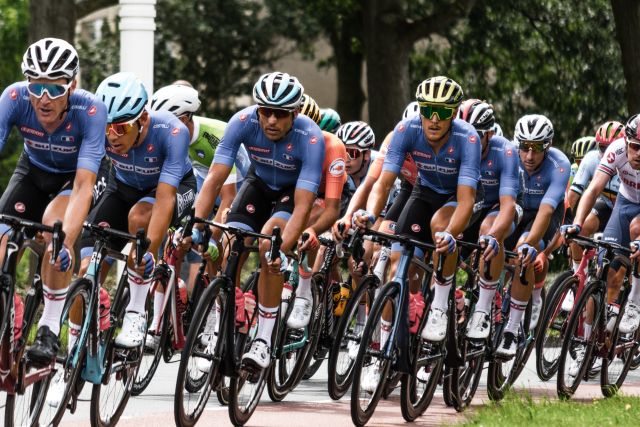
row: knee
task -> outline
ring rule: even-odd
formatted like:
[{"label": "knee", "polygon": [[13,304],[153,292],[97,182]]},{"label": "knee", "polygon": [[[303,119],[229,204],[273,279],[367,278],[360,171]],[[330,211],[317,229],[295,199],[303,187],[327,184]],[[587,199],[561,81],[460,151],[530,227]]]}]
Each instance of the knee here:
[{"label": "knee", "polygon": [[640,218],[636,217],[631,221],[629,229],[631,239],[634,240],[638,239],[639,236],[640,238]]},{"label": "knee", "polygon": [[146,228],[147,224],[147,217],[148,216],[137,210],[131,210],[128,215],[128,220],[129,230],[131,233],[136,232],[140,228]]}]

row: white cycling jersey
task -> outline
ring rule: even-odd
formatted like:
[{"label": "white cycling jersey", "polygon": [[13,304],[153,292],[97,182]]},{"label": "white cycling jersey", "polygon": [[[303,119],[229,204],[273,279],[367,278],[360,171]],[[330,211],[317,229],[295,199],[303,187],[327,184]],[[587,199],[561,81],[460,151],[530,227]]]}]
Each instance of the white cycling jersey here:
[{"label": "white cycling jersey", "polygon": [[633,169],[628,161],[626,149],[626,144],[624,138],[620,138],[609,145],[601,160],[597,169],[613,177],[617,174],[620,180],[619,192],[624,198],[633,203],[640,203],[640,170]]},{"label": "white cycling jersey", "polygon": [[[599,150],[592,150],[585,155],[576,173],[571,186],[570,189],[578,194],[582,194],[592,180],[601,161],[602,156]],[[615,175],[611,177],[603,191],[603,195],[609,199],[614,200],[619,190],[620,182],[618,175]]]}]

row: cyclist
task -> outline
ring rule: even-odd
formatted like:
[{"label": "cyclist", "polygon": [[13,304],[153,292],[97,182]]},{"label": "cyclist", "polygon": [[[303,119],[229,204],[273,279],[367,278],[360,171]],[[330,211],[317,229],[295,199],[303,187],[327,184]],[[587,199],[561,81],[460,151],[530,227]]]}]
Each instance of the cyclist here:
[{"label": "cyclist", "polygon": [[[195,198],[196,183],[188,156],[189,131],[174,115],[166,112],[149,112],[146,108],[148,97],[144,84],[133,73],[122,72],[107,77],[99,86],[95,94],[107,105],[106,150],[112,164],[108,186],[97,205],[90,212],[88,220],[94,223],[105,223],[114,228],[134,233],[140,228],[146,228],[150,244],[139,265],[135,265],[135,247],[131,248],[127,264],[130,298],[124,318],[122,328],[115,341],[116,345],[127,348],[139,347],[144,339],[147,327],[145,306],[155,264],[155,257],[169,227],[178,223],[182,217],[188,213]],[[81,243],[82,272],[88,267],[93,244],[90,234],[84,232]],[[126,242],[120,241],[113,246],[123,248]],[[78,319],[71,319],[73,324],[80,323]]]},{"label": "cyclist", "polygon": [[344,144],[347,152],[346,171],[348,175],[348,184],[352,195],[364,180],[370,166],[377,155],[377,151],[373,150],[375,143],[375,138],[372,130],[366,122],[360,121],[346,122],[336,131],[336,135]]},{"label": "cyclist", "polygon": [[592,136],[585,136],[579,138],[572,143],[571,149],[570,153],[574,160],[571,166],[571,175],[570,182],[571,184],[585,155],[589,152],[596,149],[597,145],[595,138]]},{"label": "cyclist", "polygon": [[[44,235],[48,245],[42,264],[42,274],[44,297],[44,310],[39,321],[35,341],[28,351],[28,358],[36,365],[47,365],[57,355],[60,319],[73,267],[73,248],[91,204],[94,183],[104,154],[103,133],[106,122],[106,110],[103,104],[87,91],[76,89],[79,60],[76,50],[66,41],[55,38],[44,38],[30,45],[23,56],[21,67],[27,81],[12,84],[5,89],[0,98],[0,151],[6,142],[12,127],[16,127],[24,139],[24,150],[6,189],[0,200],[0,212],[51,225],[57,220],[62,220],[66,238],[54,266],[50,265],[51,248],[49,235]],[[6,225],[0,225],[0,233],[6,234]]]},{"label": "cyclist", "polygon": [[507,357],[515,356],[519,328],[528,300],[532,299],[533,306],[530,329],[536,327],[542,304],[541,293],[547,268],[534,274],[533,264],[538,252],[543,250],[548,246],[562,223],[564,212],[564,197],[570,174],[570,163],[567,157],[558,149],[551,147],[554,133],[551,121],[543,115],[533,114],[521,117],[516,124],[514,137],[518,144],[520,164],[520,182],[523,187],[523,213],[522,220],[505,243],[506,248],[517,247],[517,251],[522,259],[522,268],[526,268],[526,283],[521,283],[519,273],[515,275],[511,289],[510,315],[502,340],[496,350],[497,355]]},{"label": "cyclist", "polygon": [[330,108],[324,108],[320,110],[320,120],[318,124],[321,130],[329,132],[334,134],[341,125],[341,120],[339,114],[334,110]]},{"label": "cyclist", "polygon": [[[480,171],[484,197],[477,220],[465,230],[463,239],[468,242],[477,240],[486,247],[480,262],[479,288],[480,288],[479,298],[467,327],[467,337],[474,339],[485,339],[490,331],[490,319],[491,307],[504,263],[504,241],[517,225],[519,215],[523,211],[516,201],[519,190],[519,167],[516,147],[509,141],[502,137],[494,135],[495,115],[491,105],[477,99],[469,99],[462,103],[458,112],[458,118],[472,124],[480,137],[482,150]],[[488,268],[491,281],[484,275]]]},{"label": "cyclist", "polygon": [[[420,116],[404,120],[397,124],[385,158],[382,174],[374,186],[365,211],[357,211],[352,219],[359,228],[373,222],[384,206],[388,193],[400,171],[407,154],[411,155],[418,169],[418,179],[408,200],[401,213],[396,226],[396,233],[427,242],[436,242],[436,256],[445,256],[444,283],[435,280],[435,294],[427,323],[421,334],[424,339],[432,341],[442,341],[445,337],[447,321],[447,300],[454,278],[456,255],[455,237],[462,232],[470,220],[476,197],[476,189],[480,176],[481,145],[476,131],[471,124],[454,118],[463,96],[462,88],[450,78],[439,76],[426,79],[417,87],[416,98],[420,106]],[[416,256],[422,258],[424,254],[416,249]],[[387,337],[381,336],[381,346]],[[373,378],[380,372],[374,372]]]},{"label": "cyclist", "polygon": [[[282,229],[282,252],[286,253],[294,247],[305,226],[320,183],[325,150],[324,138],[318,126],[309,118],[298,113],[304,89],[297,78],[281,72],[272,72],[261,76],[253,87],[253,99],[257,104],[237,112],[228,123],[225,134],[216,152],[213,162],[196,203],[196,216],[205,218],[212,210],[214,201],[231,169],[239,147],[242,143],[249,153],[252,166],[227,216],[227,223],[246,229],[259,230],[269,235],[276,225]],[[282,253],[271,262],[267,257],[270,241],[262,241],[260,245],[261,273],[258,280],[259,310],[259,322],[257,334],[249,350],[243,357],[244,363],[259,369],[266,369],[270,362],[271,335],[279,307],[283,282],[281,266],[286,260]]]},{"label": "cyclist", "polygon": [[[638,240],[640,236],[640,196],[638,190],[640,186],[640,148],[639,117],[637,113],[626,122],[624,138],[619,138],[610,144],[603,155],[597,170],[587,189],[583,194],[579,202],[573,225],[563,227],[563,231],[568,235],[580,233],[587,217],[598,197],[605,189],[610,179],[617,174],[620,179],[619,191],[612,213],[603,233],[603,240],[625,246],[631,244],[634,259],[638,257]],[[630,267],[628,257],[618,253],[611,262],[609,275],[607,279],[608,294],[607,299],[610,321],[609,325],[613,325],[612,318],[618,315],[619,309],[615,304],[622,282]],[[636,330],[640,321],[640,280],[632,276],[632,288],[619,327],[621,333],[630,333]],[[588,323],[585,328],[585,338],[589,337],[592,325]]]}]

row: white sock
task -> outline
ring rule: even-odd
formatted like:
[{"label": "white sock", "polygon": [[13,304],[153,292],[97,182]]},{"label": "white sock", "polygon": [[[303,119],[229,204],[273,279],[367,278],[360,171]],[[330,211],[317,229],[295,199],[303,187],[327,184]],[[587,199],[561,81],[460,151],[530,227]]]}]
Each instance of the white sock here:
[{"label": "white sock", "polygon": [[484,279],[480,277],[479,282],[480,289],[478,302],[475,307],[475,311],[481,311],[487,314],[491,312],[491,305],[494,299],[496,291],[499,281],[488,282]]},{"label": "white sock", "polygon": [[572,259],[573,272],[577,272],[580,264],[580,261],[577,261]]},{"label": "white sock", "polygon": [[142,314],[146,313],[145,306],[148,292],[153,278],[151,277],[145,279],[132,269],[128,267],[127,269],[128,273],[128,279],[130,294],[130,300],[126,310],[128,312],[136,312]]},{"label": "white sock", "polygon": [[435,288],[434,299],[432,304],[432,308],[437,308],[443,311],[447,312],[449,294],[453,281],[453,276],[446,278],[445,279],[444,283],[440,283],[438,280],[434,280],[435,284]]},{"label": "white sock", "polygon": [[584,334],[584,339],[587,340],[589,339],[592,331],[592,325],[585,323],[583,324]]},{"label": "white sock", "polygon": [[311,281],[312,273],[304,271],[302,268],[299,268],[299,280],[298,285],[296,291],[296,297],[303,298],[309,300],[313,299],[312,298],[311,285]]},{"label": "white sock", "polygon": [[541,292],[542,294],[542,288],[536,289],[535,287],[532,294],[532,300],[535,305],[540,305],[542,302]]},{"label": "white sock", "polygon": [[278,307],[266,307],[259,303],[258,305],[259,315],[258,331],[257,334],[256,339],[261,339],[266,342],[269,347],[271,346],[271,337],[273,330],[277,317]]},{"label": "white sock", "polygon": [[636,304],[640,304],[640,278],[636,278],[636,277],[632,275],[632,285],[630,293],[628,299],[628,301],[632,302]]},{"label": "white sock", "polygon": [[78,339],[80,334],[81,326],[70,321],[69,320],[69,325],[68,344],[67,349],[68,347],[68,352],[70,353]]},{"label": "white sock", "polygon": [[43,284],[44,309],[41,317],[38,323],[38,328],[46,325],[55,335],[59,335],[60,329],[60,320],[64,306],[67,292],[67,288],[58,290],[54,290]]},{"label": "white sock", "polygon": [[165,294],[156,289],[154,296],[154,301],[153,308],[154,306],[153,318],[152,322],[149,328],[150,331],[160,332],[156,329],[158,329]]},{"label": "white sock", "polygon": [[389,337],[391,330],[391,322],[381,319],[380,343],[380,345],[381,351],[384,347]]},{"label": "white sock", "polygon": [[521,321],[527,305],[527,301],[520,301],[512,298],[510,302],[510,309],[509,320],[505,330],[513,333],[517,335],[519,327]]}]

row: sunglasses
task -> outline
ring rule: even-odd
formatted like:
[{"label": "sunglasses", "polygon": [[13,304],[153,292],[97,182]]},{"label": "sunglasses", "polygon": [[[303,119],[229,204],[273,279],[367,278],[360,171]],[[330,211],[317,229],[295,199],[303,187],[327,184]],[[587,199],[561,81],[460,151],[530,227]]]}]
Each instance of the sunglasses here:
[{"label": "sunglasses", "polygon": [[357,159],[361,156],[362,152],[360,150],[356,149],[346,149],[347,154],[351,160],[353,160]]},{"label": "sunglasses", "polygon": [[264,118],[268,119],[269,118],[273,115],[275,115],[276,119],[281,119],[289,116],[292,112],[291,110],[280,109],[265,107],[259,107],[258,109],[258,113]]},{"label": "sunglasses", "polygon": [[29,83],[27,87],[29,93],[33,96],[37,98],[42,98],[45,91],[50,99],[56,99],[61,97],[65,95],[68,91],[72,83],[71,82],[65,85],[64,84],[42,83]]},{"label": "sunglasses", "polygon": [[105,133],[107,137],[111,133],[112,133],[119,137],[123,136],[129,133],[133,130],[135,124],[139,120],[137,118],[129,122],[121,123],[115,123],[107,124]]},{"label": "sunglasses", "polygon": [[536,153],[540,153],[544,152],[546,148],[546,144],[542,143],[532,142],[520,142],[519,146],[519,150],[528,152],[532,151]]},{"label": "sunglasses", "polygon": [[435,114],[439,120],[446,120],[451,119],[454,113],[455,108],[447,107],[443,106],[439,106],[428,104],[421,104],[420,107],[420,112],[422,116],[428,119],[432,119]]},{"label": "sunglasses", "polygon": [[628,148],[633,149],[631,150],[636,151],[640,150],[640,141],[636,140],[632,140],[628,138],[625,138],[626,142]]}]

